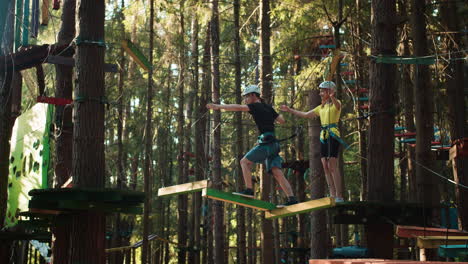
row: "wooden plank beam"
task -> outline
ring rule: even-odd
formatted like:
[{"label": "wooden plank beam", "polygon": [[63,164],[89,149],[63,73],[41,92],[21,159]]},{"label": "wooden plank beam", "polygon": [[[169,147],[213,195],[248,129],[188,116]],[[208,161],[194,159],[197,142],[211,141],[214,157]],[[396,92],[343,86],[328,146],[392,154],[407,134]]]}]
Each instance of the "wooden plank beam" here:
[{"label": "wooden plank beam", "polygon": [[456,245],[467,244],[468,242],[468,236],[428,236],[422,237],[424,236],[418,236],[416,245],[420,248],[438,248],[439,246],[446,245]]},{"label": "wooden plank beam", "polygon": [[331,207],[335,206],[335,202],[334,198],[328,197],[319,199],[313,200],[289,206],[279,209],[275,209],[265,213],[265,218],[270,219],[279,218],[294,215],[309,212],[315,210]]},{"label": "wooden plank beam", "polygon": [[468,236],[468,232],[467,232],[460,230],[455,229],[437,228],[430,227],[410,226],[406,226],[398,225],[396,229],[396,234],[398,237],[407,238],[414,238],[420,236],[447,236],[445,235],[454,236]]},{"label": "wooden plank beam", "polygon": [[161,188],[158,191],[158,196],[164,196],[189,193],[200,191],[206,188],[210,187],[210,182],[207,180],[203,180],[201,181],[200,181],[188,183],[177,185]]},{"label": "wooden plank beam", "polygon": [[202,194],[203,198],[204,197],[229,203],[232,203],[251,208],[260,210],[265,211],[271,210],[276,208],[276,205],[265,201],[248,198],[230,193],[221,191],[216,189],[204,188]]},{"label": "wooden plank beam", "polygon": [[130,40],[126,39],[121,42],[122,46],[127,53],[131,56],[133,60],[145,70],[148,71],[152,68],[152,65],[144,55]]}]

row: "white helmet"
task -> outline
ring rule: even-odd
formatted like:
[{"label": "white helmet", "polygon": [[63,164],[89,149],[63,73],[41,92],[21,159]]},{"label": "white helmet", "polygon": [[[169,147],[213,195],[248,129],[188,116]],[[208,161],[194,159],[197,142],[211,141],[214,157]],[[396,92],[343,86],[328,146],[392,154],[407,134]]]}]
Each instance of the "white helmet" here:
[{"label": "white helmet", "polygon": [[242,91],[242,96],[244,96],[251,93],[256,93],[260,95],[260,88],[256,85],[249,85],[245,87],[243,93]]},{"label": "white helmet", "polygon": [[335,89],[336,87],[335,83],[331,81],[325,81],[321,83],[320,82],[319,88],[330,89]]}]

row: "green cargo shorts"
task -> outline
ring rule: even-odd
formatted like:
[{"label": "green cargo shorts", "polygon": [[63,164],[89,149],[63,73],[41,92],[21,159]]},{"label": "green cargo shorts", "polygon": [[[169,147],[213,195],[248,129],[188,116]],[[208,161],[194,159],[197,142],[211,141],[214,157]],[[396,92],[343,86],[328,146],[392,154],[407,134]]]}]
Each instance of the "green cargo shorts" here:
[{"label": "green cargo shorts", "polygon": [[268,172],[270,172],[273,167],[277,167],[281,169],[283,160],[279,155],[280,149],[280,144],[276,141],[266,144],[260,144],[251,149],[244,157],[250,161],[256,163],[264,163]]}]

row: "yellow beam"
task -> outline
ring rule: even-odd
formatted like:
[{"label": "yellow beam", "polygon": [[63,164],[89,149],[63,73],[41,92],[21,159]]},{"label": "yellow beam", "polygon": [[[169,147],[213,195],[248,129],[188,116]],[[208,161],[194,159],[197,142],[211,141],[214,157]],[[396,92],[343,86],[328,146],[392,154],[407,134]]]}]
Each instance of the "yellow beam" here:
[{"label": "yellow beam", "polygon": [[133,246],[124,246],[126,247],[121,247],[111,248],[105,249],[105,253],[107,253],[121,251],[129,250],[133,248]]},{"label": "yellow beam", "polygon": [[468,236],[418,236],[417,239],[417,247],[422,248],[437,248],[442,245],[457,245],[464,244],[468,243]]},{"label": "yellow beam", "polygon": [[158,196],[165,196],[172,195],[189,193],[194,192],[201,191],[201,190],[209,187],[210,183],[208,180],[204,180],[200,181],[194,182],[189,183],[171,186],[163,188],[158,189]]},{"label": "yellow beam", "polygon": [[315,210],[335,206],[335,199],[330,197],[323,198],[309,201],[288,206],[280,209],[276,209],[269,211],[265,212],[265,217],[268,219],[278,218],[304,213]]}]

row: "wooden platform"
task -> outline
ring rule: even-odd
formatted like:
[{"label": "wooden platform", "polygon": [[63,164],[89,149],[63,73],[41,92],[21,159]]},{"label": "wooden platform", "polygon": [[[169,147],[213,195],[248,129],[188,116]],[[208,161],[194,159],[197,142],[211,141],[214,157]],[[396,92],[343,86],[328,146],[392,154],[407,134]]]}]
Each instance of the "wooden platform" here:
[{"label": "wooden platform", "polygon": [[282,208],[269,211],[265,212],[265,218],[270,219],[279,218],[299,214],[309,212],[315,210],[331,207],[335,206],[335,199],[330,197],[326,197],[320,199],[304,202]]},{"label": "wooden platform", "polygon": [[97,211],[107,213],[112,213],[117,212],[129,214],[140,214],[144,211],[141,205],[144,202],[145,194],[142,192],[114,189],[63,188],[57,189],[34,189],[29,192],[31,198],[29,202],[29,208],[31,213],[38,213],[56,215],[68,213],[75,213],[78,211]]},{"label": "wooden platform", "polygon": [[468,243],[468,236],[423,236],[417,237],[417,244],[416,242],[417,247],[426,249],[429,248],[439,248],[439,246],[446,245],[467,245]]},{"label": "wooden platform", "polygon": [[431,217],[432,217],[432,208],[429,207],[422,204],[405,202],[401,202],[359,201],[345,201],[347,202],[338,203],[329,210],[332,214],[333,224],[353,224],[388,223],[389,221],[397,225],[420,226],[428,225]]},{"label": "wooden platform", "polygon": [[214,189],[209,188],[205,188],[202,192],[202,196],[208,198],[225,202],[230,203],[236,204],[247,207],[264,211],[268,211],[276,208],[276,205],[265,201],[248,198]]},{"label": "wooden platform", "polygon": [[182,194],[195,192],[200,191],[201,191],[206,188],[209,188],[211,184],[208,180],[204,180],[200,181],[188,183],[177,185],[161,188],[158,191],[158,196],[165,196]]},{"label": "wooden platform", "polygon": [[[403,260],[399,260],[377,259],[310,259],[308,264],[416,264],[420,263],[435,264],[446,264],[449,262],[435,261],[419,261]],[[458,263],[468,263],[468,262],[455,262]]]},{"label": "wooden platform", "polygon": [[468,236],[468,232],[466,232],[459,230],[455,229],[437,228],[431,227],[409,226],[405,226],[399,225],[396,229],[396,234],[398,237],[407,238],[414,238],[420,236],[447,236],[445,235],[454,236]]}]

